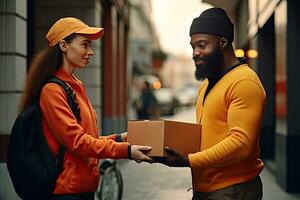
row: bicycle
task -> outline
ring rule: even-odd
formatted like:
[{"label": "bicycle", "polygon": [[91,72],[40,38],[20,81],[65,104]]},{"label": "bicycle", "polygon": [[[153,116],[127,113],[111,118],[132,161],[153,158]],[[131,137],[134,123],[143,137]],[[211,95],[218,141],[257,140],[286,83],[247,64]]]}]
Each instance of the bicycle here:
[{"label": "bicycle", "polygon": [[120,200],[122,199],[123,189],[123,181],[121,173],[117,167],[116,164],[116,160],[106,159],[100,164],[100,170],[101,178],[99,187],[96,193],[96,199],[103,200]]}]

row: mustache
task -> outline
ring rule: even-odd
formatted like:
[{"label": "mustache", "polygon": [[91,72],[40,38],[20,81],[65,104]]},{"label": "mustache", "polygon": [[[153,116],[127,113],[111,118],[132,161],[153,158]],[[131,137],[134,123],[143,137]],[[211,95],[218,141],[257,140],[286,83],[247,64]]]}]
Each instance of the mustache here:
[{"label": "mustache", "polygon": [[204,58],[199,56],[193,56],[193,60],[196,62],[201,61],[208,61]]}]

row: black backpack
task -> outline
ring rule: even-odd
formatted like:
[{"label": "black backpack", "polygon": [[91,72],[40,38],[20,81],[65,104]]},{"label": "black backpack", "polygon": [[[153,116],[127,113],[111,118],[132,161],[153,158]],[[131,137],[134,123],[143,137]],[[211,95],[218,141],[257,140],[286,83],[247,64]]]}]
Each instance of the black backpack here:
[{"label": "black backpack", "polygon": [[[53,193],[56,181],[63,168],[63,162],[65,149],[64,145],[60,145],[58,156],[55,157],[50,150],[43,133],[42,120],[42,116],[39,104],[39,97],[32,105],[27,107],[24,111],[19,114],[13,125],[7,153],[7,166],[15,191],[22,199],[35,200],[45,200],[50,198],[52,193]],[[78,122],[80,121],[80,114],[79,107],[75,100],[75,93],[65,82],[55,77],[53,77],[45,83],[53,82],[59,85],[63,88],[67,95],[67,100],[70,107]]]}]

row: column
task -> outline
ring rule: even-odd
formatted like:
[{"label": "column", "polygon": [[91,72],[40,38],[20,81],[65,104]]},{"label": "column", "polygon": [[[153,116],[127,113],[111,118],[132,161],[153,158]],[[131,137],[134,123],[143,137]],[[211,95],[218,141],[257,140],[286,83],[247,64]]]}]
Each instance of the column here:
[{"label": "column", "polygon": [[27,0],[0,0],[0,25],[1,23],[0,36],[1,40],[0,47],[0,181],[1,179],[0,188],[0,199],[3,200],[19,199],[14,191],[6,166],[6,152],[10,136],[10,132],[14,121],[17,115],[17,108],[24,84],[26,76],[26,69],[27,61],[26,63],[27,51]]}]

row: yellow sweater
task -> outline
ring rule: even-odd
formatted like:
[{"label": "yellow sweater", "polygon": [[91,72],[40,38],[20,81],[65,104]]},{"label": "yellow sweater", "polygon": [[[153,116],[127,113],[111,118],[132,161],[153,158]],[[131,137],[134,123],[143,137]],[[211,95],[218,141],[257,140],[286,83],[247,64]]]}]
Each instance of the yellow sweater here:
[{"label": "yellow sweater", "polygon": [[201,148],[200,152],[188,155],[192,171],[193,188],[199,192],[207,192],[219,189],[238,183],[245,182],[259,175],[264,166],[263,162],[259,159],[259,146],[260,128],[265,101],[266,95],[263,87],[256,73],[244,64],[230,71],[221,78],[210,91],[203,104],[204,93],[208,85],[208,79],[200,86],[196,108],[197,122],[202,125],[202,133]]}]

